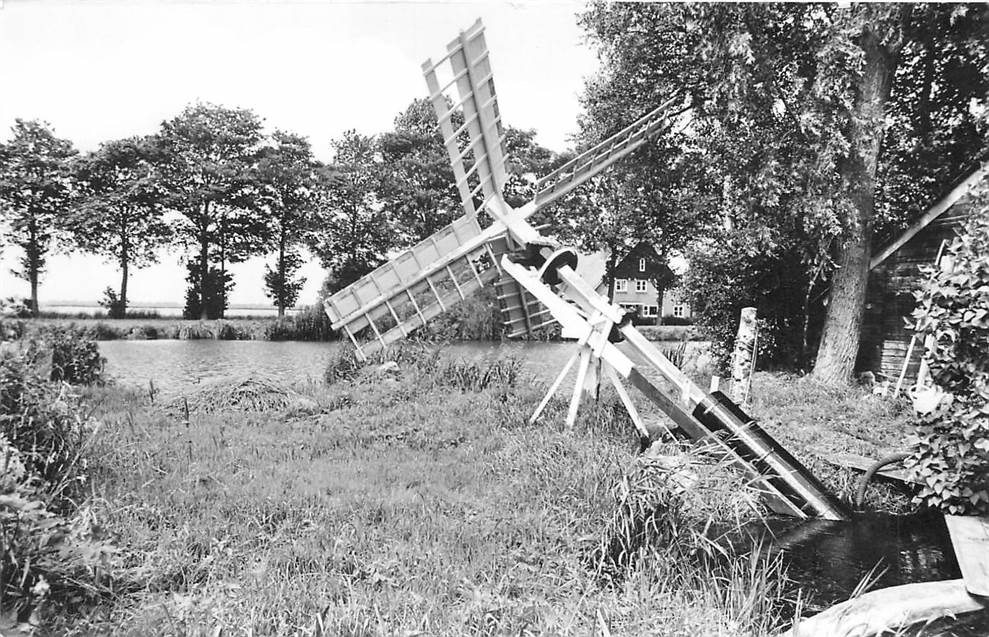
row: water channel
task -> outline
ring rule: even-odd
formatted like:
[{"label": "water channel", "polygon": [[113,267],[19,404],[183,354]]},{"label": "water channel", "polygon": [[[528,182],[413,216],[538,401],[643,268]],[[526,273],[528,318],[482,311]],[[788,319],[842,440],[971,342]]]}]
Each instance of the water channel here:
[{"label": "water channel", "polygon": [[[898,516],[870,514],[860,515],[850,522],[777,520],[750,528],[748,542],[760,542],[784,553],[791,578],[814,594],[816,610],[847,598],[863,578],[873,572],[876,588],[906,583],[959,578],[960,574],[941,516]],[[146,387],[150,380],[164,392],[182,392],[199,384],[256,373],[285,382],[321,381],[326,364],[339,345],[335,343],[189,340],[160,340],[156,341],[101,341],[100,347],[107,360],[107,373],[119,382]],[[572,353],[572,345],[561,343],[496,344],[472,343],[447,346],[450,356],[475,358],[511,354],[523,360],[526,370],[540,380],[550,381]],[[962,637],[989,635],[989,610],[923,635],[955,635]]]}]

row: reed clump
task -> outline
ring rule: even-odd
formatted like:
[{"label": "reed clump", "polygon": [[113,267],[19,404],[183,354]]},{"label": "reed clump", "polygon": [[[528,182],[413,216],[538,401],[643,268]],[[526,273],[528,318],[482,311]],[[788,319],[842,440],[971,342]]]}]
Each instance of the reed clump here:
[{"label": "reed clump", "polygon": [[516,357],[484,356],[477,358],[454,358],[446,356],[442,346],[438,346],[422,341],[404,341],[372,353],[363,361],[353,347],[341,347],[328,362],[324,375],[325,382],[330,385],[343,381],[353,381],[359,378],[375,380],[383,375],[400,375],[411,385],[418,388],[437,387],[476,392],[482,391],[492,386],[513,387],[519,379],[524,369],[524,363]]}]

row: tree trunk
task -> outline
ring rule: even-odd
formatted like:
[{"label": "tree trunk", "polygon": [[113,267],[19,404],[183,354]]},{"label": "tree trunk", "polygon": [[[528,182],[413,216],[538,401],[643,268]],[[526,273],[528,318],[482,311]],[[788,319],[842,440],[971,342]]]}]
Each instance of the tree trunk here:
[{"label": "tree trunk", "polygon": [[31,292],[31,314],[33,318],[38,318],[39,314],[38,291],[38,273],[36,268],[32,267],[29,273],[29,277]]},{"label": "tree trunk", "polygon": [[285,277],[285,236],[283,231],[280,236],[279,244],[278,263],[278,282],[279,288],[276,293],[278,310],[278,318],[284,317],[285,309],[285,292],[287,285]]},{"label": "tree trunk", "polygon": [[125,318],[128,304],[127,299],[128,270],[129,262],[129,244],[127,238],[127,234],[126,227],[122,226],[121,231],[121,251],[120,255],[121,275],[121,281],[119,299],[120,309],[119,307],[120,318]]},{"label": "tree trunk", "polygon": [[830,384],[843,384],[851,380],[859,344],[871,253],[871,240],[873,220],[876,170],[885,116],[885,106],[889,96],[896,64],[896,54],[884,47],[877,36],[867,27],[859,43],[865,53],[865,66],[860,77],[850,133],[851,142],[850,155],[843,163],[840,169],[847,187],[846,194],[855,211],[843,240],[838,246],[837,267],[832,279],[826,316],[816,361],[812,375],[818,381]]},{"label": "tree trunk", "polygon": [[204,320],[208,319],[207,304],[207,283],[209,262],[208,257],[208,233],[205,225],[200,228],[200,253],[199,258],[200,274],[198,283],[200,304],[200,320]]},{"label": "tree trunk", "polygon": [[125,253],[121,261],[121,282],[119,299],[120,309],[119,308],[120,318],[125,318],[128,305],[127,297],[128,271],[128,259]]},{"label": "tree trunk", "polygon": [[221,221],[220,232],[220,269],[217,293],[219,302],[218,313],[218,318],[225,318],[226,300],[225,272],[226,260],[226,234],[227,230],[225,220],[225,212]]},{"label": "tree trunk", "polygon": [[36,319],[39,315],[38,288],[40,263],[40,248],[35,221],[32,219],[29,223],[29,242],[26,248],[28,271],[28,275],[31,291],[31,316]]}]

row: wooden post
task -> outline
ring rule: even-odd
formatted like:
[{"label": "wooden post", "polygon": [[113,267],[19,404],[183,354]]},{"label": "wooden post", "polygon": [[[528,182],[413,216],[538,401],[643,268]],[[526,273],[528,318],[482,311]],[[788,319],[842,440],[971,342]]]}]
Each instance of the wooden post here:
[{"label": "wooden post", "polygon": [[741,406],[745,405],[750,398],[751,376],[755,366],[757,338],[756,307],[746,307],[741,310],[740,319],[731,365],[731,397],[734,402]]}]

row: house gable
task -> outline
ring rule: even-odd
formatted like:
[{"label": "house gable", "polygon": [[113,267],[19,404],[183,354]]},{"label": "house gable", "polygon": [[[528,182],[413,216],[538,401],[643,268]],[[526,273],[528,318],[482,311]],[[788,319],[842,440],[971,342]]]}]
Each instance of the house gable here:
[{"label": "house gable", "polygon": [[673,280],[673,274],[669,267],[663,260],[650,243],[641,241],[620,261],[616,264],[614,274],[616,279],[626,279],[630,280],[643,279],[667,284]]}]

